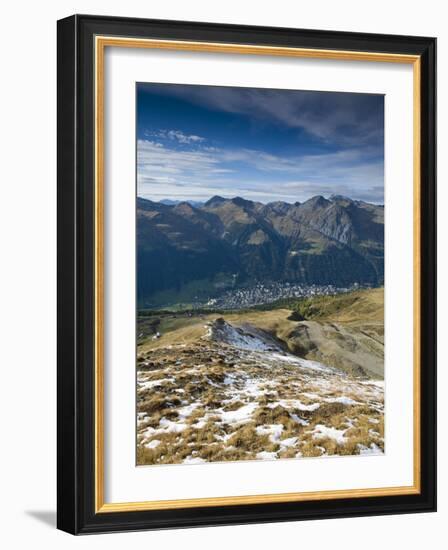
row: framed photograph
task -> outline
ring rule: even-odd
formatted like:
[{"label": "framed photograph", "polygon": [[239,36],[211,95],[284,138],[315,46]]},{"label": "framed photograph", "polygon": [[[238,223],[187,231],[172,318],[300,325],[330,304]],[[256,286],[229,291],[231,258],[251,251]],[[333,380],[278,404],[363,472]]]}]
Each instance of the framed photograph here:
[{"label": "framed photograph", "polygon": [[394,36],[76,15],[58,22],[58,527],[72,534],[434,511],[436,506],[435,401],[435,275],[435,38]]}]

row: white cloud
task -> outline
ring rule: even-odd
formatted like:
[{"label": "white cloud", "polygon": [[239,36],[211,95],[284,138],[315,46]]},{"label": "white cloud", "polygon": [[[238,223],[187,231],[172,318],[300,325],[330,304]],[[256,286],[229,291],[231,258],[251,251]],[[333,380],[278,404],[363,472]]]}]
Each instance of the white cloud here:
[{"label": "white cloud", "polygon": [[374,202],[383,202],[383,163],[375,157],[375,149],[347,149],[342,152],[284,157],[253,149],[231,149],[200,147],[193,150],[176,149],[152,140],[139,140],[137,154],[138,172],[138,195],[157,200],[163,198],[206,199],[215,194],[232,197],[239,195],[265,202],[272,200],[302,201],[316,194],[329,195],[334,193]]},{"label": "white cloud", "polygon": [[158,130],[153,132],[147,130],[145,133],[147,137],[153,137],[158,139],[162,139],[175,141],[181,144],[186,144],[201,143],[205,141],[206,138],[192,134],[186,134],[179,130]]}]

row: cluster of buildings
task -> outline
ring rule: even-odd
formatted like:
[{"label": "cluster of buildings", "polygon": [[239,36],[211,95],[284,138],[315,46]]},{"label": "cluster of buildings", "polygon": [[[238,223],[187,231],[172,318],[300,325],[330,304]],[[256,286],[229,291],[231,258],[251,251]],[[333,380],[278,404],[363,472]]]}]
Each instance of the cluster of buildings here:
[{"label": "cluster of buildings", "polygon": [[225,291],[221,296],[210,298],[206,303],[198,304],[198,307],[206,307],[220,309],[239,309],[272,303],[282,299],[297,298],[305,298],[320,295],[334,295],[340,293],[349,292],[360,288],[360,284],[356,283],[346,287],[336,287],[333,285],[308,285],[284,282],[273,282],[271,283],[258,283],[250,287],[234,289]]}]

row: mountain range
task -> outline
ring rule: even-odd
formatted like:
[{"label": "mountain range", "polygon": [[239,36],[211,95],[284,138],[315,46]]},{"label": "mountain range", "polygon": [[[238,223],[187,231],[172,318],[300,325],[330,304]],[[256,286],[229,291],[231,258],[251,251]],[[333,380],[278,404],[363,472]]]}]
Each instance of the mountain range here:
[{"label": "mountain range", "polygon": [[249,285],[259,282],[290,282],[308,284],[344,286],[356,283],[378,286],[384,283],[384,207],[334,194],[328,200],[322,196],[315,196],[302,203],[273,202],[266,204],[237,197],[231,199],[215,196],[204,203],[176,202],[155,202],[137,197],[137,260],[138,302],[142,305],[176,301],[202,291],[210,295],[226,288]]}]

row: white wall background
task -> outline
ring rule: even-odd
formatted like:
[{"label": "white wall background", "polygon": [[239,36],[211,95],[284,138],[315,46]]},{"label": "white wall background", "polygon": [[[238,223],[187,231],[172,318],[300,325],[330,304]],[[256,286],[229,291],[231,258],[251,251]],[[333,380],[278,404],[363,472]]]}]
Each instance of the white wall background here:
[{"label": "white wall background", "polygon": [[[441,396],[439,410],[439,513],[430,514],[198,529],[75,538],[55,530],[55,450],[56,264],[56,20],[75,13],[129,16],[384,33],[437,36],[439,40],[439,205],[448,204],[448,165],[445,151],[448,147],[448,33],[443,1],[433,0],[427,2],[378,0],[366,4],[357,0],[322,0],[315,2],[247,0],[228,0],[219,3],[208,0],[169,0],[150,2],[107,0],[36,2],[16,1],[3,6],[0,39],[1,64],[0,103],[1,160],[0,198],[0,365],[2,376],[0,384],[0,443],[0,541],[8,548],[35,546],[76,548],[140,548],[144,545],[167,548],[269,548],[276,546],[346,549],[361,547],[365,550],[398,546],[409,550],[431,546],[440,547],[439,540],[445,540],[448,515],[448,477],[444,462],[448,452],[448,443],[444,433],[448,417],[448,401]],[[442,316],[448,305],[447,285],[448,265],[444,235],[448,235],[448,217],[440,207],[439,234],[439,332],[441,345],[448,326]],[[439,389],[447,388],[448,382],[446,347],[439,346]]]}]

